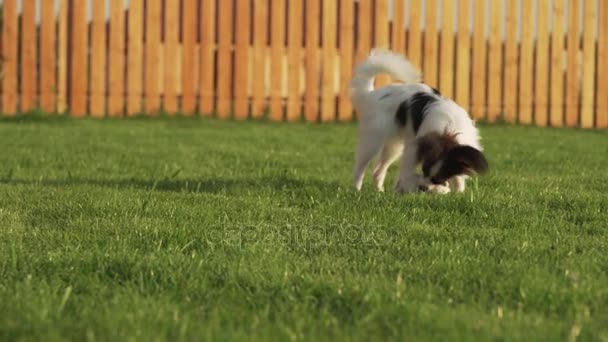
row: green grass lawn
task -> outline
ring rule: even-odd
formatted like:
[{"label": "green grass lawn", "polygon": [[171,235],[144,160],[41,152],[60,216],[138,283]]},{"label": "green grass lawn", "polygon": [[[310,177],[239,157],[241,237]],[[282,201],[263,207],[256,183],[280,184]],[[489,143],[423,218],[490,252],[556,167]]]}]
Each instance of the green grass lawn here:
[{"label": "green grass lawn", "polygon": [[[350,190],[356,126],[224,122],[186,119],[116,120],[25,119],[0,121],[0,340],[130,340],[271,339],[312,340],[404,338],[431,340],[505,339],[510,340],[608,340],[608,132],[507,127],[482,127],[483,140],[491,165],[491,173],[470,184],[465,194],[444,196],[380,194],[372,191],[369,173],[362,194]],[[392,184],[397,172],[392,168],[388,181]]]}]

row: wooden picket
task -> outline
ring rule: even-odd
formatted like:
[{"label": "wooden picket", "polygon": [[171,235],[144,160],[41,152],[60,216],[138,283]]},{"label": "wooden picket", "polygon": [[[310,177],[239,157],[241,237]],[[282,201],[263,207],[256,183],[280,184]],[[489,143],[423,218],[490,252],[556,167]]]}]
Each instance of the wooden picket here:
[{"label": "wooden picket", "polygon": [[336,53],[336,24],[337,2],[333,1],[323,1],[322,30],[322,74],[321,97],[321,115],[320,117],[322,122],[329,122],[334,120],[335,114],[335,93],[334,88],[335,74],[334,70]]},{"label": "wooden picket", "polygon": [[599,128],[608,128],[608,77],[604,77],[608,74],[608,1],[600,1],[599,12],[599,21],[598,52],[597,56],[598,60],[597,78],[596,95],[596,108],[595,112],[596,116],[596,121],[595,126]]},{"label": "wooden picket", "polygon": [[548,125],[548,99],[549,71],[549,20],[550,0],[538,0],[538,9],[536,19],[538,24],[536,46],[535,72],[534,77],[535,81],[534,96],[534,118],[535,124],[542,127]]},{"label": "wooden picket", "polygon": [[109,85],[108,114],[111,116],[120,116],[124,111],[124,84],[125,42],[124,38],[125,18],[124,4],[123,0],[111,0],[110,19],[109,55],[108,67],[109,65]]},{"label": "wooden picket", "polygon": [[464,108],[468,110],[470,102],[470,72],[471,68],[470,63],[471,60],[470,55],[471,41],[469,25],[470,17],[470,0],[460,0],[458,10],[458,22],[457,45],[456,79],[455,98],[456,102],[460,104]]},{"label": "wooden picket", "polygon": [[353,109],[349,94],[349,85],[352,77],[353,71],[354,43],[354,36],[355,24],[354,15],[355,3],[352,1],[345,1],[340,10],[340,40],[339,44],[340,62],[340,92],[338,108],[338,119],[341,121],[348,121],[352,120],[353,114]]},{"label": "wooden picket", "polygon": [[17,0],[5,0],[3,6],[2,49],[2,110],[5,115],[14,115],[17,111],[17,100],[18,94],[17,90],[18,48],[18,25]]},{"label": "wooden picket", "polygon": [[87,2],[83,1],[71,1],[70,16],[70,38],[71,42],[70,47],[70,83],[69,92],[70,112],[77,117],[81,117],[87,115],[87,84],[88,79],[87,74],[88,62],[87,49],[88,45],[87,22]]},{"label": "wooden picket", "polygon": [[[262,117],[267,107],[267,87],[266,70],[268,50],[268,18],[269,0],[258,0],[253,3],[254,8],[253,23],[253,53],[252,62],[253,66],[252,75],[252,80],[255,80],[255,86],[252,87],[252,117],[257,118]],[[200,85],[204,88],[204,83]]]},{"label": "wooden picket", "polygon": [[160,51],[161,17],[161,0],[146,0],[145,13],[146,36],[145,41],[145,112],[149,115],[157,115],[160,111],[160,87],[161,81],[159,80],[160,76]]},{"label": "wooden picket", "polygon": [[283,77],[284,59],[283,61],[285,47],[284,46],[285,37],[284,22],[286,6],[286,0],[272,0],[270,20],[271,28],[271,51],[270,55],[271,59],[270,72],[270,118],[275,121],[282,121],[284,116],[283,97]]},{"label": "wooden picket", "polygon": [[438,32],[437,21],[438,9],[437,0],[426,0],[425,24],[423,70],[423,81],[433,87],[438,88],[438,74],[437,70],[438,64]]},{"label": "wooden picket", "polygon": [[63,113],[67,111],[67,96],[68,74],[68,8],[69,0],[59,0],[58,34],[58,49],[57,74],[58,72],[57,81],[57,113]]},{"label": "wooden picket", "polygon": [[534,3],[531,1],[521,0],[521,41],[520,45],[519,90],[519,102],[518,106],[519,116],[519,122],[523,124],[532,124],[533,86],[533,52],[534,45],[533,34],[534,14],[533,7]]},{"label": "wooden picket", "polygon": [[[216,85],[214,77],[215,66],[215,46],[216,4],[216,0],[202,0],[200,18],[201,18],[200,29],[200,38],[199,89],[199,112],[203,115],[210,115],[215,109],[214,101]],[[257,0],[256,5],[262,2],[268,0]],[[256,113],[254,105],[254,114]]]},{"label": "wooden picket", "polygon": [[106,42],[106,8],[104,0],[93,0],[93,6],[91,44],[91,52],[90,59],[91,67],[90,90],[90,115],[94,117],[104,117],[106,110],[106,53],[107,49]]},{"label": "wooden picket", "polygon": [[222,76],[217,78],[217,115],[221,118],[229,118],[231,114],[232,82],[233,73],[232,72],[232,36],[233,32],[232,28],[233,0],[218,1],[219,18],[223,19],[218,21],[218,32],[217,73]]},{"label": "wooden picket", "polygon": [[164,1],[164,25],[163,30],[164,34],[163,49],[163,66],[162,68],[164,76],[163,104],[163,111],[170,115],[175,115],[178,110],[178,101],[177,97],[178,91],[178,76],[181,71],[178,64],[179,28],[179,3],[176,1]]},{"label": "wooden picket", "polygon": [[319,65],[319,35],[320,25],[319,20],[321,12],[320,4],[320,0],[306,0],[306,7],[306,71],[305,75],[306,79],[305,110],[305,117],[307,121],[312,122],[317,121],[319,108],[319,78],[320,74]]},{"label": "wooden picket", "polygon": [[[406,14],[405,9],[406,7],[405,0],[393,0],[393,10],[391,46],[391,50],[399,54],[406,55],[406,31],[405,24]],[[351,11],[345,11],[345,8],[341,8],[341,12],[347,12],[342,16],[343,20],[350,20],[344,17]],[[345,1],[345,5],[352,6],[352,1]],[[350,25],[354,26],[354,22]],[[352,21],[352,15],[350,19]]]},{"label": "wooden picket", "polygon": [[563,69],[564,65],[563,55],[564,57],[564,0],[553,0],[553,31],[551,35],[551,55],[550,80],[550,105],[549,109],[550,115],[550,125],[554,127],[559,127],[563,125],[563,103],[564,93],[563,91],[564,77]]},{"label": "wooden picket", "polygon": [[489,122],[495,122],[502,111],[501,103],[502,85],[501,81],[503,64],[502,57],[502,43],[503,45],[502,26],[503,22],[502,17],[502,1],[490,1],[490,11],[489,26],[490,30],[489,35],[488,64],[488,76],[487,113],[487,118]]},{"label": "wooden picket", "polygon": [[[358,24],[357,39],[357,54],[356,63],[359,63],[366,59],[372,47],[373,17],[369,14],[373,12],[373,0],[359,0],[358,4],[357,19]],[[326,1],[328,0],[321,0]]]},{"label": "wooden picket", "polygon": [[[588,0],[583,2],[583,59],[582,81],[581,96],[581,122],[580,124],[582,128],[592,128],[594,123],[594,94],[595,72],[595,45],[596,41],[595,36],[595,22],[596,10],[594,2]],[[600,76],[605,78],[605,75]]]},{"label": "wooden picket", "polygon": [[234,91],[234,114],[236,119],[243,120],[248,117],[249,107],[248,91],[249,73],[249,49],[250,44],[249,40],[250,24],[250,8],[251,2],[248,0],[236,0],[236,7],[235,58],[234,69],[235,67]]},{"label": "wooden picket", "polygon": [[[422,0],[409,0],[409,10],[410,18],[407,51],[407,56],[413,65],[422,70],[422,18],[423,20],[422,11]],[[359,28],[361,24],[359,21]]]},{"label": "wooden picket", "polygon": [[[299,121],[302,117],[308,122],[350,121],[355,117],[349,93],[349,85],[356,65],[367,58],[372,48],[390,49],[409,58],[421,70],[425,81],[472,113],[473,118],[493,122],[503,118],[506,122],[556,127],[608,128],[608,78],[602,77],[608,70],[608,0],[330,0],[129,0],[20,0],[4,0],[2,6],[0,109],[1,115],[11,115],[39,108],[46,112],[96,117],[167,113],[241,119],[262,117],[268,109],[269,118],[276,121]],[[388,75],[379,75],[375,87],[390,82]]]},{"label": "wooden picket", "polygon": [[580,8],[581,4],[580,0],[569,0],[569,5],[568,28],[577,28],[568,30],[567,42],[567,46],[566,95],[566,125],[572,127],[578,125],[579,119],[579,107],[580,103],[579,99],[580,91],[580,72],[579,65],[580,61],[579,57],[580,47],[580,34],[579,30],[580,26]]},{"label": "wooden picket", "polygon": [[127,75],[127,115],[132,116],[141,113],[143,109],[142,105],[143,85],[143,27],[144,13],[143,0],[130,0],[128,27]]},{"label": "wooden picket", "polygon": [[40,32],[40,108],[47,113],[55,112],[56,96],[56,55],[57,51],[56,46],[57,38],[55,20],[55,10],[54,1],[41,1]]},{"label": "wooden picket", "polygon": [[439,78],[439,89],[443,95],[450,98],[454,97],[453,87],[454,83],[454,29],[455,5],[454,1],[444,1],[442,11],[442,27],[440,39],[441,44],[440,51]]},{"label": "wooden picket", "polygon": [[[389,50],[389,17],[388,0],[375,0],[375,25],[374,34],[375,32],[374,43],[375,41],[374,47],[383,50]],[[379,75],[376,80],[375,85],[376,87],[380,87],[389,84],[391,80],[387,75]]]},{"label": "wooden picket", "polygon": [[517,102],[518,57],[517,24],[519,1],[513,0],[511,1],[506,1],[506,15],[505,36],[504,69],[504,80],[503,87],[504,91],[503,106],[504,118],[506,122],[511,123],[516,122],[517,112],[516,106]]},{"label": "wooden picket", "polygon": [[182,84],[181,113],[188,115],[193,115],[196,110],[196,81],[197,61],[195,58],[196,54],[197,32],[197,14],[197,0],[184,0],[182,4],[181,20],[182,38],[182,61],[181,59]]},{"label": "wooden picket", "polygon": [[26,112],[35,109],[36,105],[37,82],[36,67],[37,44],[36,33],[36,0],[26,0],[22,1],[23,11],[21,18],[21,54],[20,75],[21,111]]},{"label": "wooden picket", "polygon": [[304,0],[289,0],[288,5],[289,11],[288,16],[289,20],[288,33],[288,93],[287,116],[287,121],[296,121],[300,119],[302,107],[301,106],[301,80],[302,58],[303,22]]},{"label": "wooden picket", "polygon": [[485,99],[487,90],[486,77],[486,45],[487,43],[485,34],[486,30],[485,1],[475,0],[474,3],[473,36],[472,63],[472,88],[474,91],[472,92],[471,105],[472,114],[475,119],[482,119],[485,117],[486,107]]}]

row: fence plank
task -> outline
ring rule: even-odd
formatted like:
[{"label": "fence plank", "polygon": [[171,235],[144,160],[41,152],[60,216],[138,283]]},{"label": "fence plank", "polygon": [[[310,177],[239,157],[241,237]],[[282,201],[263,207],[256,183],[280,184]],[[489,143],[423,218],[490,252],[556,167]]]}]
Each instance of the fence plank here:
[{"label": "fence plank", "polygon": [[21,100],[21,111],[26,112],[35,109],[37,105],[36,101],[37,93],[37,77],[36,73],[37,65],[37,42],[36,33],[37,29],[36,24],[36,0],[23,0],[22,5],[21,30],[21,53],[20,74],[21,80],[20,84]]},{"label": "fence plank", "polygon": [[525,124],[532,124],[532,119],[533,69],[533,26],[534,22],[533,1],[522,0],[521,5],[521,38],[520,59],[519,82],[519,122]]},{"label": "fence plank", "polygon": [[109,116],[121,116],[124,112],[124,88],[125,76],[124,72],[125,56],[125,39],[124,35],[125,29],[125,13],[123,0],[112,0],[111,4],[110,13],[109,62],[109,85],[108,112]]},{"label": "fence plank", "polygon": [[564,80],[564,63],[563,59],[564,53],[564,0],[553,0],[553,28],[551,42],[550,95],[550,126],[559,127],[563,126],[563,103],[564,94],[563,90]]},{"label": "fence plank", "polygon": [[[386,50],[389,49],[389,33],[388,0],[375,0],[375,21],[374,19],[375,27],[375,35],[374,44],[375,48],[384,49]],[[389,75],[384,74],[380,74],[376,79],[375,83],[377,87],[381,87],[390,83],[390,79]]]},{"label": "fence plank", "polygon": [[518,61],[518,14],[519,0],[506,0],[506,19],[505,42],[504,81],[504,97],[503,108],[505,121],[511,123],[515,123],[517,115],[517,83]]},{"label": "fence plank", "polygon": [[113,116],[120,116],[124,113],[125,97],[125,43],[125,7],[123,0],[113,0],[110,4],[110,47],[108,65],[110,73],[108,77],[109,90],[108,103],[108,115]]},{"label": "fence plank", "polygon": [[583,62],[582,85],[581,108],[581,128],[592,128],[594,124],[594,96],[595,66],[595,1],[583,1]]},{"label": "fence plank", "polygon": [[91,64],[90,95],[90,114],[94,117],[100,117],[104,116],[106,110],[105,106],[106,90],[106,54],[107,50],[106,43],[106,5],[104,0],[96,0],[92,1],[93,9],[91,40]]},{"label": "fence plank", "polygon": [[145,38],[145,93],[145,110],[147,115],[158,115],[160,111],[160,83],[159,79],[160,75],[160,44],[162,19],[161,12],[161,0],[146,0],[145,11],[145,23],[146,27]]},{"label": "fence plank", "polygon": [[567,53],[566,108],[566,125],[570,127],[578,126],[579,113],[580,77],[579,64],[580,44],[580,6],[581,4],[579,0],[569,0],[568,19]]},{"label": "fence plank", "polygon": [[321,118],[321,122],[329,122],[334,120],[335,116],[335,91],[334,84],[336,75],[334,70],[336,53],[336,26],[337,2],[332,0],[323,0],[323,17],[322,21],[323,29],[322,43],[323,55],[322,91]]},{"label": "fence plank", "polygon": [[490,2],[490,27],[489,42],[488,65],[488,92],[487,117],[489,122],[495,122],[501,113],[502,77],[502,50],[503,38],[502,33],[503,25],[502,0],[494,0]]},{"label": "fence plank", "polygon": [[248,88],[249,80],[249,56],[250,44],[249,40],[250,32],[250,0],[237,0],[236,5],[236,18],[235,57],[234,108],[235,118],[240,120],[247,119],[249,110]]},{"label": "fence plank", "polygon": [[543,127],[547,125],[548,121],[548,107],[549,67],[549,26],[550,0],[539,0],[538,4],[537,25],[536,55],[535,70],[534,109],[534,119],[536,125]]},{"label": "fence plank", "polygon": [[177,96],[178,92],[179,76],[181,73],[178,56],[179,42],[179,2],[175,1],[164,1],[164,44],[163,49],[164,53],[163,64],[164,79],[163,100],[163,111],[170,115],[175,115],[178,111],[178,101]]},{"label": "fence plank", "polygon": [[253,58],[252,79],[256,81],[252,91],[252,118],[258,118],[263,116],[267,106],[267,88],[266,67],[268,52],[268,0],[256,0],[254,3],[254,15]]},{"label": "fence plank", "polygon": [[[351,80],[353,73],[354,41],[354,10],[355,2],[350,0],[342,2],[339,14],[340,16],[340,47],[339,51],[340,55],[340,96],[338,106],[338,117],[340,121],[347,121],[352,120],[353,112],[352,104],[350,100],[350,89],[349,84]],[[400,0],[396,2],[401,2]]]},{"label": "fence plank", "polygon": [[[288,55],[288,64],[289,68],[288,75],[288,94],[287,117],[287,121],[295,121],[300,119],[301,113],[301,80],[302,58],[302,37],[303,27],[302,14],[304,9],[302,0],[289,0],[289,19],[288,32],[289,36],[288,41],[289,46]],[[345,3],[351,3],[350,0]]]},{"label": "fence plank", "polygon": [[306,72],[305,117],[308,122],[317,122],[319,111],[319,36],[320,0],[306,0]]},{"label": "fence plank", "polygon": [[456,78],[455,99],[458,104],[467,110],[469,110],[470,103],[469,99],[470,95],[470,70],[471,40],[469,23],[470,21],[470,0],[459,0],[458,13],[457,53]]},{"label": "fence plank", "polygon": [[235,82],[234,86],[235,92],[235,117],[238,119],[246,119],[248,115],[249,102],[248,97],[249,75],[249,64],[250,44],[249,40],[250,24],[250,9],[251,2],[248,0],[237,0],[236,13],[236,20],[235,73]]},{"label": "fence plank", "polygon": [[356,63],[360,63],[368,58],[372,44],[372,37],[373,29],[372,24],[373,16],[370,14],[373,13],[373,0],[359,0],[359,4],[357,18],[358,23],[357,42],[357,52]]},{"label": "fence plank", "polygon": [[196,82],[196,63],[195,59],[197,34],[196,30],[197,26],[196,18],[197,2],[194,0],[183,0],[181,12],[182,40],[182,57],[181,62],[182,70],[182,86],[181,108],[180,112],[188,116],[193,115],[196,110],[196,100],[195,96]]},{"label": "fence plank", "polygon": [[[216,28],[215,0],[202,0],[201,7],[200,40],[200,44],[199,95],[199,111],[204,117],[212,114],[214,109],[215,85],[214,74],[216,62],[215,55],[215,38]],[[255,0],[257,4],[266,0]]]},{"label": "fence plank", "polygon": [[472,89],[474,89],[472,96],[472,114],[475,119],[481,119],[485,117],[486,108],[485,104],[486,88],[486,26],[485,1],[481,0],[475,0],[474,5],[473,38],[473,67],[472,73],[473,77],[472,82]]},{"label": "fence plank", "polygon": [[596,99],[596,128],[608,128],[608,79],[606,76],[608,73],[608,1],[600,1],[599,13],[598,48],[597,74]]},{"label": "fence plank", "polygon": [[66,112],[67,107],[67,87],[68,81],[67,70],[68,48],[68,0],[59,0],[58,34],[58,40],[57,71],[57,112],[61,114]]},{"label": "fence plank", "polygon": [[3,8],[2,27],[2,81],[2,112],[6,115],[15,115],[17,111],[17,89],[18,51],[18,33],[17,0],[5,0]]},{"label": "fence plank", "polygon": [[[393,10],[392,31],[391,50],[399,54],[406,55],[406,41],[405,18],[405,0],[393,0]],[[347,4],[353,1],[345,1]],[[342,8],[345,7],[343,3]],[[340,10],[343,11],[343,8]]]},{"label": "fence plank", "polygon": [[407,55],[410,62],[420,70],[422,69],[422,38],[421,25],[423,16],[422,15],[422,7],[421,0],[410,0],[409,5],[409,13],[410,17],[409,28],[407,43]]},{"label": "fence plank", "polygon": [[55,112],[56,108],[55,97],[56,87],[56,80],[55,82],[56,72],[56,21],[54,1],[41,1],[40,36],[40,107],[47,113]]},{"label": "fence plank", "polygon": [[233,13],[233,0],[225,0],[218,3],[219,9],[219,18],[223,18],[218,22],[219,38],[218,44],[217,83],[217,113],[219,118],[230,118],[232,94],[231,88],[232,84],[232,63],[231,59],[232,55]]},{"label": "fence plank", "polygon": [[74,116],[79,117],[86,115],[87,109],[87,48],[88,42],[87,31],[87,2],[83,1],[71,1],[71,26],[70,30],[71,36],[70,91],[70,111]]},{"label": "fence plank", "polygon": [[454,95],[453,87],[454,85],[454,25],[455,1],[443,1],[442,14],[442,27],[440,39],[441,43],[440,64],[439,68],[440,76],[439,88],[442,94],[452,99]]},{"label": "fence plank", "polygon": [[438,9],[437,0],[426,0],[424,47],[423,68],[423,78],[426,83],[433,87],[438,87],[438,39],[437,16]]},{"label": "fence plank", "polygon": [[286,7],[285,0],[272,0],[271,11],[271,60],[270,75],[271,79],[270,86],[270,118],[274,121],[279,121],[283,120],[284,113],[283,100],[283,75],[284,65],[283,61],[285,48],[284,46],[285,38],[285,11]]},{"label": "fence plank", "polygon": [[128,67],[127,74],[127,115],[135,115],[142,112],[143,74],[142,62],[143,58],[143,0],[130,0],[128,24],[128,59],[127,63]]}]

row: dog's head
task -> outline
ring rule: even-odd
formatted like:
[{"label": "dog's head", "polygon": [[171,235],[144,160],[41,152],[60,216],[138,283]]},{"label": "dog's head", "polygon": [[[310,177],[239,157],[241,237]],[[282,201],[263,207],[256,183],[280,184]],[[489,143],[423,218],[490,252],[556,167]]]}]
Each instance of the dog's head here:
[{"label": "dog's head", "polygon": [[479,150],[471,146],[459,144],[456,139],[457,134],[448,132],[441,133],[430,133],[417,139],[417,157],[422,166],[423,175],[420,186],[421,190],[425,191],[427,188],[439,185],[445,185],[449,179],[455,176],[466,175],[483,174],[488,171],[488,163],[483,153]]}]

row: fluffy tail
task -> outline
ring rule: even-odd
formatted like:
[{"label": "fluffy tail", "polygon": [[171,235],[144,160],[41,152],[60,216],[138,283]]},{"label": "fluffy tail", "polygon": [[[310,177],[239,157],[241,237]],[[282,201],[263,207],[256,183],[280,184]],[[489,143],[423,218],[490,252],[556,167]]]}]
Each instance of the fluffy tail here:
[{"label": "fluffy tail", "polygon": [[413,83],[420,82],[421,78],[421,74],[419,70],[412,65],[408,60],[401,56],[389,51],[373,50],[367,60],[358,66],[355,71],[355,75],[350,84],[351,92],[351,96],[355,98],[361,96],[365,95],[374,89],[373,84],[375,76],[382,73],[386,73],[400,81],[406,83]]}]

